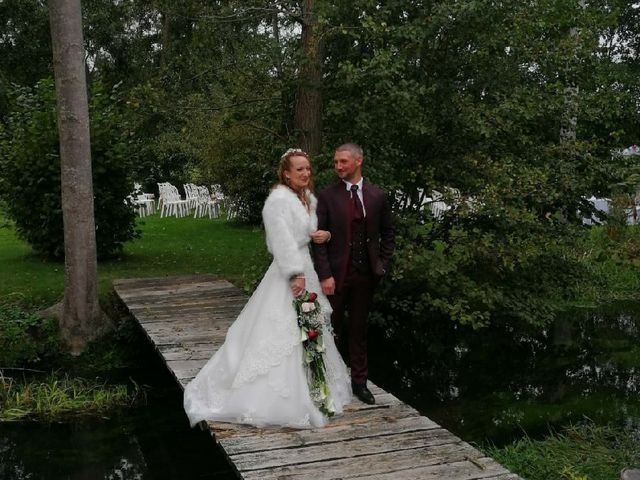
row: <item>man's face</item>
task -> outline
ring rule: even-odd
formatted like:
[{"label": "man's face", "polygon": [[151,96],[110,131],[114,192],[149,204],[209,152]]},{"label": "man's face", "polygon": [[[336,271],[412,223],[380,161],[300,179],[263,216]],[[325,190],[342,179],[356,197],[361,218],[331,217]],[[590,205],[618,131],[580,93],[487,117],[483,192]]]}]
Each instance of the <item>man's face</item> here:
[{"label": "man's face", "polygon": [[362,158],[356,157],[348,150],[340,150],[335,152],[334,157],[334,168],[338,177],[351,183],[356,183],[360,180],[361,172]]}]

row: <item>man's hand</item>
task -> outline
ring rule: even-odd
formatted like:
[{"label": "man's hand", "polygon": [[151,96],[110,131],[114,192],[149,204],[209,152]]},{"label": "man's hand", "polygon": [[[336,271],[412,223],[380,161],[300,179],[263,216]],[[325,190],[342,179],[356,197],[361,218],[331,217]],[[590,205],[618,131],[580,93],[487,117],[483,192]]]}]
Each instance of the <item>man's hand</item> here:
[{"label": "man's hand", "polygon": [[331,235],[329,231],[321,230],[316,230],[316,231],[310,234],[310,236],[313,242],[319,244],[325,243],[329,241],[331,237]]},{"label": "man's hand", "polygon": [[333,277],[328,277],[330,278],[325,279],[320,282],[322,291],[325,295],[334,295],[335,291],[335,281]]}]

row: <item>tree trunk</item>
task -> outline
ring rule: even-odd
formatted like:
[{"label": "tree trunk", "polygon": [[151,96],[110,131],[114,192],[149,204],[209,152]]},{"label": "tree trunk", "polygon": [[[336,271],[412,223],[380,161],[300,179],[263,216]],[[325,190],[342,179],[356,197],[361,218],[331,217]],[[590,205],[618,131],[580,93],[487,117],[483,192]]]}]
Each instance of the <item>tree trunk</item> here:
[{"label": "tree trunk", "polygon": [[274,12],[271,17],[272,23],[272,28],[275,42],[277,49],[275,56],[275,63],[276,75],[279,80],[282,80],[283,76],[283,59],[279,25],[278,17],[278,13]]},{"label": "tree trunk", "polygon": [[312,155],[319,153],[321,149],[322,137],[322,65],[324,54],[324,44],[318,23],[314,13],[314,0],[304,0],[303,11],[302,38],[302,47],[303,57],[301,62],[299,82],[294,117],[294,127],[298,134],[299,146]]},{"label": "tree trunk", "polygon": [[98,302],[96,241],[95,234],[89,122],[80,0],[49,0],[49,8],[57,102],[57,112],[60,148],[62,205],[63,215],[65,251],[65,282],[64,297],[60,314],[60,328],[63,339],[74,355],[80,353],[89,341],[101,333],[105,325]]},{"label": "tree trunk", "polygon": [[284,88],[284,80],[283,57],[281,40],[278,17],[278,13],[274,12],[271,19],[275,45],[276,45],[275,62],[276,77],[280,83],[280,98],[282,115],[280,128],[278,133],[284,137],[288,137],[289,135],[291,116],[288,106],[287,89]]},{"label": "tree trunk", "polygon": [[[562,115],[560,130],[560,139],[563,144],[574,144],[577,138],[579,87],[575,81],[571,71],[571,64],[577,61],[578,52],[576,51],[574,55],[577,58],[568,60],[566,69],[567,73],[567,80],[568,84],[565,88],[564,99],[565,108]],[[578,27],[572,27],[569,34],[571,38],[577,40],[579,33]],[[585,0],[579,0],[578,6],[583,10],[586,8]]]},{"label": "tree trunk", "polygon": [[161,12],[162,26],[162,30],[161,35],[162,43],[160,55],[160,69],[162,73],[166,70],[168,62],[168,57],[170,45],[171,31],[170,33],[171,26],[170,17],[168,11],[168,6],[164,5]]},{"label": "tree trunk", "polygon": [[574,144],[577,138],[577,125],[578,121],[577,117],[578,111],[578,105],[579,87],[575,85],[572,85],[565,87],[564,98],[565,108],[562,115],[560,130],[560,139],[563,144]]}]

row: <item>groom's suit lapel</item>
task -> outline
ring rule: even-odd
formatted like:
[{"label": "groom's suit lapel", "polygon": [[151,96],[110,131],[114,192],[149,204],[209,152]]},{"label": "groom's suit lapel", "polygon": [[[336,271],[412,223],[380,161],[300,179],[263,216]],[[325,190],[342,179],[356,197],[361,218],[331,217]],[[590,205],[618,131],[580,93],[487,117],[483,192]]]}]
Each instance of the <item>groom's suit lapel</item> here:
[{"label": "groom's suit lapel", "polygon": [[[344,182],[342,181],[335,185],[336,193],[335,197],[338,203],[338,208],[345,216],[343,220],[350,222],[351,216],[351,206],[352,208],[350,193],[346,188]],[[372,206],[373,202],[372,193],[367,183],[363,182],[362,192],[363,200],[363,206],[368,216],[368,209]]]},{"label": "groom's suit lapel", "polygon": [[[351,227],[350,226],[352,215],[351,210],[352,206],[350,194],[347,190],[343,181],[339,181],[334,187],[335,191],[333,197],[335,202],[334,211],[340,215],[340,224]],[[363,204],[368,220],[372,220],[375,221],[375,215],[374,211],[375,207],[375,203],[374,195],[369,186],[366,182],[363,182],[362,192],[363,198]],[[371,228],[371,222],[369,221],[367,223]]]},{"label": "groom's suit lapel", "polygon": [[350,210],[351,206],[349,193],[346,189],[344,182],[341,181],[333,187],[337,190],[334,198],[336,199],[336,209],[341,217],[339,222],[343,225],[350,225],[351,212]]},{"label": "groom's suit lapel", "polygon": [[363,182],[362,192],[363,196],[363,206],[367,216],[368,218],[369,209],[371,208],[373,201],[372,203],[372,198],[371,191],[368,184],[365,182]]}]

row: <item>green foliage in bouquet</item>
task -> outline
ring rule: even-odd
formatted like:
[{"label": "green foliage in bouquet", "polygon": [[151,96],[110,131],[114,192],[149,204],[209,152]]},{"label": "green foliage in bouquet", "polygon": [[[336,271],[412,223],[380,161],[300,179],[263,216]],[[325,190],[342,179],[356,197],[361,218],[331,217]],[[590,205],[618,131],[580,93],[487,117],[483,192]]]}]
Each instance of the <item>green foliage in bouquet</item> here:
[{"label": "green foliage in bouquet", "polygon": [[305,291],[293,300],[293,304],[297,314],[298,325],[300,329],[303,346],[303,363],[307,370],[310,394],[313,402],[323,414],[329,417],[334,416],[335,408],[329,387],[326,380],[326,370],[324,360],[324,354],[326,350],[324,342],[323,328],[325,323],[325,318],[321,311],[320,305],[317,299],[317,293]]}]

